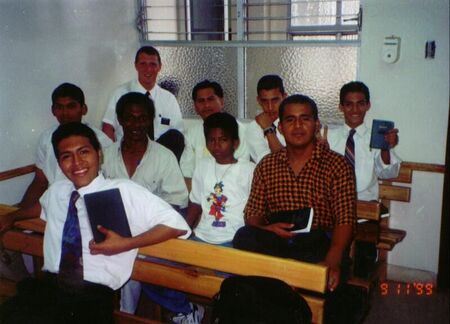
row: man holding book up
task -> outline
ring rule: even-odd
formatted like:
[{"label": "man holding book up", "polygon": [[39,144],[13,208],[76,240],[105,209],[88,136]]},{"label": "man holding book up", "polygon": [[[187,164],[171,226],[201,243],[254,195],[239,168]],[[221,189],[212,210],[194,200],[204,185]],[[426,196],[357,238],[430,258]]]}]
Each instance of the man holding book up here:
[{"label": "man holding book up", "polygon": [[[392,128],[384,131],[384,135],[377,134],[380,140],[377,146],[371,141],[372,133],[380,133],[374,122],[372,131],[364,122],[366,112],[371,108],[369,88],[363,83],[358,81],[353,81],[344,85],[340,91],[340,100],[339,109],[344,113],[345,124],[337,128],[328,130],[324,130],[324,138],[328,143],[331,149],[343,155],[354,170],[356,179],[357,199],[366,201],[379,200],[378,178],[386,179],[398,177],[401,161],[392,149],[398,144],[398,129]],[[359,277],[367,277],[374,268],[377,258],[377,251],[375,242],[356,241],[355,247],[354,274]],[[381,121],[382,124],[394,124],[388,121]]]},{"label": "man holding book up", "polygon": [[371,108],[369,88],[363,83],[358,81],[353,81],[344,85],[340,91],[340,100],[339,109],[344,113],[345,124],[337,128],[332,129],[328,129],[328,134],[324,134],[324,138],[328,143],[331,149],[345,156],[348,162],[353,166],[356,178],[358,199],[367,201],[374,200],[378,200],[378,178],[385,179],[397,177],[400,167],[401,161],[392,149],[398,144],[398,129],[393,129],[386,131],[384,138],[389,149],[374,149],[370,148],[371,130],[364,122],[366,112]]}]

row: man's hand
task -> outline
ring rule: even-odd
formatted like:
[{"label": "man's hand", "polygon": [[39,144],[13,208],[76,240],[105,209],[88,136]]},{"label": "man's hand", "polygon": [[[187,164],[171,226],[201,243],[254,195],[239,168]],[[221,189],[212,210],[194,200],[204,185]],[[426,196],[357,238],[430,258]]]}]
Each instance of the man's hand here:
[{"label": "man's hand", "polygon": [[384,138],[388,144],[390,149],[395,147],[398,143],[399,141],[398,132],[399,132],[397,128],[390,130],[385,133]]},{"label": "man's hand", "polygon": [[292,238],[297,234],[290,231],[290,230],[294,225],[295,224],[287,223],[283,223],[279,222],[281,223],[276,223],[264,226],[264,229],[272,232],[283,238],[288,239]]},{"label": "man's hand", "polygon": [[334,291],[334,290],[338,285],[340,281],[340,267],[341,255],[342,254],[337,251],[333,251],[331,248],[328,253],[324,262],[325,265],[329,267],[328,288],[330,291]]},{"label": "man's hand", "polygon": [[273,124],[274,120],[271,119],[265,112],[261,113],[255,117],[255,120],[258,124],[263,130],[269,127]]},{"label": "man's hand", "polygon": [[97,228],[101,233],[105,235],[105,240],[97,244],[93,239],[89,243],[90,254],[94,255],[100,254],[107,255],[112,255],[120,253],[129,250],[127,243],[128,243],[129,239],[121,236],[111,230],[109,230],[99,225]]}]

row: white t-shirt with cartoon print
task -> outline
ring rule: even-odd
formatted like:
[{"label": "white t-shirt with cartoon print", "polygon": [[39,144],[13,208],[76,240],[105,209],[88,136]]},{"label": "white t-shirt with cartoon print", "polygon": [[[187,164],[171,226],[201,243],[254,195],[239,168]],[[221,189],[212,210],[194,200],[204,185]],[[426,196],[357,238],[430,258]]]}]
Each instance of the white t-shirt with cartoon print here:
[{"label": "white t-shirt with cartoon print", "polygon": [[195,235],[202,240],[212,244],[219,244],[231,242],[237,230],[244,225],[244,216],[243,211],[250,193],[251,186],[255,164],[249,161],[241,160],[233,164],[219,164],[211,157],[207,157],[200,160],[194,172],[192,180],[192,190],[190,194],[190,201],[201,206],[202,212],[199,223],[194,230]]}]

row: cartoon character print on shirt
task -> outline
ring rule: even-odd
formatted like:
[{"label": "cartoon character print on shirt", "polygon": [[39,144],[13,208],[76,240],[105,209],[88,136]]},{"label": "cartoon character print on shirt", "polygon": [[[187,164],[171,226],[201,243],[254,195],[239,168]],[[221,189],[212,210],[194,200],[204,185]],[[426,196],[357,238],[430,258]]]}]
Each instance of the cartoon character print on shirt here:
[{"label": "cartoon character print on shirt", "polygon": [[222,180],[214,185],[214,193],[212,193],[208,196],[207,201],[211,203],[209,214],[210,215],[214,216],[215,220],[212,222],[212,226],[217,227],[225,227],[227,222],[219,220],[224,216],[222,212],[226,211],[226,203],[228,199],[223,193],[223,189],[224,185]]}]

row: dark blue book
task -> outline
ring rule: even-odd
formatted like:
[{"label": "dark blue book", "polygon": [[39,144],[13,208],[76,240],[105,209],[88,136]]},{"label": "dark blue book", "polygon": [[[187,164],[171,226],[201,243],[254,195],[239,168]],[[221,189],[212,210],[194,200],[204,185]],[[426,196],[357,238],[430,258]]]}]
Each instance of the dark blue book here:
[{"label": "dark blue book", "polygon": [[84,199],[95,242],[99,243],[105,239],[105,235],[97,230],[97,226],[100,225],[107,229],[111,230],[124,237],[132,237],[127,217],[119,189],[115,188],[108,190],[95,192],[84,195]]},{"label": "dark blue book", "polygon": [[393,121],[381,120],[373,120],[371,134],[370,144],[370,148],[389,150],[389,146],[384,137],[387,131],[394,129],[394,123]]},{"label": "dark blue book", "polygon": [[311,227],[314,213],[312,208],[304,208],[300,209],[287,211],[282,211],[271,213],[268,218],[269,224],[278,223],[289,223],[294,225],[290,230],[291,232],[298,233],[306,233],[310,232]]}]

